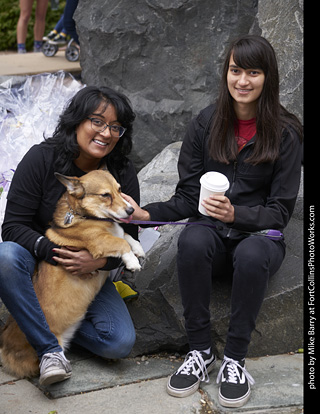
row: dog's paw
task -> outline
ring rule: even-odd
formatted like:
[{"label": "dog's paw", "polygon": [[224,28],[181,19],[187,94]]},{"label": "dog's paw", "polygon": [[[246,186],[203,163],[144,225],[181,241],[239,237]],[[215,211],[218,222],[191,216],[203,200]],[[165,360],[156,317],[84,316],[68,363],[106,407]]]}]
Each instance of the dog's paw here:
[{"label": "dog's paw", "polygon": [[140,242],[137,241],[133,246],[131,246],[133,252],[135,256],[137,256],[139,258],[145,258],[145,253],[140,243]]},{"label": "dog's paw", "polygon": [[145,257],[145,253],[139,241],[136,240],[131,237],[130,235],[126,234],[124,236],[125,240],[129,243],[131,249],[135,256],[140,257],[138,258],[143,258]]},{"label": "dog's paw", "polygon": [[123,262],[124,262],[127,269],[133,272],[136,271],[140,271],[141,269],[141,267],[138,258],[132,253],[134,252],[128,252],[130,253],[125,253],[122,257]]}]

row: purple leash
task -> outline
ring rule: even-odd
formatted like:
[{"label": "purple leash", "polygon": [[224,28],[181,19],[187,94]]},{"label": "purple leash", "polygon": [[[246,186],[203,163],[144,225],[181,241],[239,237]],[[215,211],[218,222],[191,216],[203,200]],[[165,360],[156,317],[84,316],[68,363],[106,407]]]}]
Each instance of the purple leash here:
[{"label": "purple leash", "polygon": [[[146,225],[199,225],[213,228],[217,229],[217,227],[213,224],[208,224],[196,222],[171,222],[153,221],[149,221],[131,220],[129,224]],[[277,241],[279,240],[283,240],[284,238],[283,234],[278,230],[269,229],[267,230],[263,230],[255,232],[252,232],[238,231],[245,234],[256,236],[261,236],[269,238],[271,240]]]}]

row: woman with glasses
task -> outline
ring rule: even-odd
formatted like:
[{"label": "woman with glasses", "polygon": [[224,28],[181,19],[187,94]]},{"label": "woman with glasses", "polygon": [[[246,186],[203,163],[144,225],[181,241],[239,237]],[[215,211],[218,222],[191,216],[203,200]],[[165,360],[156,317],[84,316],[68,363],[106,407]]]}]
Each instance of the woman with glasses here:
[{"label": "woman with glasses", "polygon": [[[142,220],[171,221],[192,217],[191,221],[202,224],[187,226],[181,233],[178,244],[177,264],[179,283],[190,350],[183,364],[169,379],[167,389],[169,394],[178,397],[184,397],[196,391],[201,381],[207,381],[209,372],[214,368],[215,360],[211,340],[210,311],[210,296],[213,279],[220,275],[226,278],[231,267],[232,285],[230,319],[222,363],[217,378],[220,384],[219,399],[221,405],[229,407],[240,407],[248,401],[253,380],[245,368],[245,361],[252,333],[268,284],[269,277],[273,276],[280,267],[285,254],[285,243],[260,236],[249,236],[244,232],[255,232],[268,229],[284,230],[293,211],[299,187],[301,168],[301,148],[302,130],[300,122],[279,103],[279,78],[276,56],[270,43],[262,37],[248,35],[236,40],[229,48],[224,63],[220,91],[215,104],[207,107],[190,123],[182,146],[178,164],[180,179],[174,196],[167,202],[149,204],[142,209],[136,206],[133,218]],[[206,214],[198,212],[200,177],[208,171],[217,171],[227,176],[231,186],[225,195],[209,196],[203,203]]]},{"label": "woman with glasses", "polygon": [[[140,198],[139,186],[136,173],[132,163],[127,157],[132,149],[132,126],[135,116],[127,98],[123,95],[109,88],[88,86],[79,91],[70,101],[61,116],[52,137],[31,148],[20,162],[14,175],[8,195],[6,211],[2,229],[2,238],[4,242],[0,244],[0,297],[38,354],[40,362],[40,385],[48,385],[71,377],[71,367],[55,337],[49,329],[33,288],[32,277],[37,261],[44,260],[54,265],[60,264],[77,277],[88,277],[97,269],[111,270],[120,266],[120,260],[115,258],[94,259],[87,250],[76,251],[57,246],[44,236],[52,217],[58,200],[65,191],[65,187],[54,176],[55,171],[65,175],[80,177],[90,171],[97,169],[108,169],[121,185],[122,189],[139,204]],[[125,304],[111,281],[108,279],[89,308],[85,319],[79,328],[74,339],[75,343],[102,357],[114,359],[127,356],[133,347],[135,340],[135,329]],[[125,231],[138,240],[137,226],[124,223]]]}]

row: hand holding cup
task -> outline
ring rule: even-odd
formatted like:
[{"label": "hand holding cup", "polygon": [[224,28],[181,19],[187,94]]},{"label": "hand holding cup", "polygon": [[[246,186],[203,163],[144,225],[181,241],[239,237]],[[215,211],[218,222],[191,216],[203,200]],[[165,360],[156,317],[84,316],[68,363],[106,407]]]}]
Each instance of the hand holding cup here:
[{"label": "hand holding cup", "polygon": [[211,171],[203,175],[200,180],[201,187],[200,191],[199,204],[198,208],[200,213],[204,215],[213,217],[223,222],[230,223],[234,221],[234,209],[228,198],[224,196],[229,187],[229,182],[226,176],[217,172]]}]

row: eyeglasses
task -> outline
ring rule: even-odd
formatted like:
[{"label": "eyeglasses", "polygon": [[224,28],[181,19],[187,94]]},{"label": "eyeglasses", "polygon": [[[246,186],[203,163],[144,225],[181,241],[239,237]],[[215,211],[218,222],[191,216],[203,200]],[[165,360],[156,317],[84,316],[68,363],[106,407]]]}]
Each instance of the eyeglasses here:
[{"label": "eyeglasses", "polygon": [[97,118],[88,117],[88,118],[91,122],[91,126],[93,130],[100,133],[106,130],[106,128],[109,128],[110,133],[112,137],[117,138],[118,138],[122,137],[126,130],[127,129],[123,127],[118,125],[109,125],[103,121]]}]

